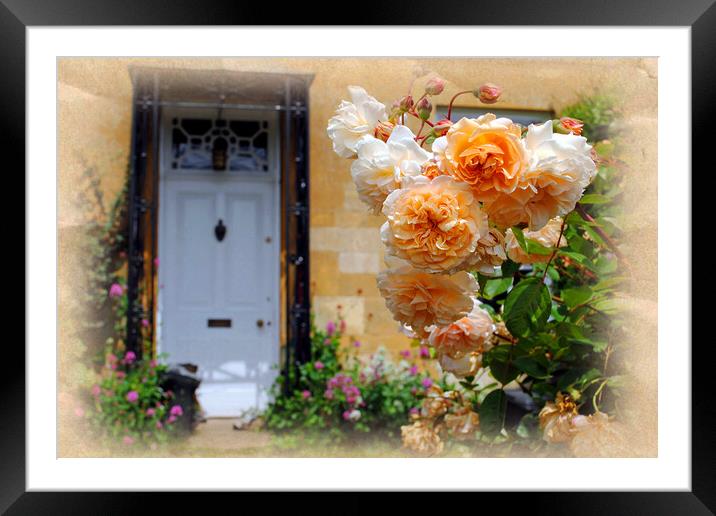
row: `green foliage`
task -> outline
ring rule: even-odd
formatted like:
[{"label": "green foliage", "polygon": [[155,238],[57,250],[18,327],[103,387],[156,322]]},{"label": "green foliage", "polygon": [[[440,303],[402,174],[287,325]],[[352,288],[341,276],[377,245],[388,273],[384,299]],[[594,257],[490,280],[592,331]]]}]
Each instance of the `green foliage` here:
[{"label": "green foliage", "polygon": [[504,425],[507,405],[506,395],[503,390],[497,389],[490,392],[483,401],[480,407],[480,426],[482,433],[488,436],[493,436],[501,432]]},{"label": "green foliage", "polygon": [[568,117],[578,119],[584,123],[583,134],[588,140],[593,141],[603,140],[607,138],[606,129],[617,117],[617,113],[616,102],[614,98],[608,95],[596,95],[594,96],[584,97],[578,102],[572,105],[565,107],[560,114],[560,117]]},{"label": "green foliage", "polygon": [[123,313],[117,311],[116,303],[107,295],[113,283],[124,284],[124,273],[127,251],[126,234],[128,189],[129,174],[127,170],[123,187],[109,207],[105,203],[98,171],[93,167],[87,167],[83,174],[83,183],[78,190],[76,205],[84,219],[76,256],[79,258],[83,284],[78,296],[73,319],[80,323],[78,338],[88,347],[88,355],[94,362],[95,367],[102,364],[106,342],[111,339],[116,342],[124,339],[126,307]]},{"label": "green foliage", "polygon": [[[617,415],[622,408],[615,403],[625,378],[612,357],[627,340],[623,321],[616,301],[625,284],[628,268],[617,247],[621,234],[619,225],[622,183],[627,166],[618,158],[618,144],[607,131],[617,114],[614,102],[607,97],[585,98],[559,115],[581,119],[585,124],[584,132],[598,154],[598,173],[576,209],[565,217],[563,236],[567,245],[558,249],[547,248],[527,238],[520,227],[511,228],[516,240],[525,253],[545,258],[529,265],[519,265],[508,260],[502,264],[502,275],[495,278],[476,273],[483,300],[489,304],[494,319],[504,322],[512,337],[501,339],[483,355],[483,364],[499,384],[488,390],[471,381],[459,382],[462,387],[475,393],[475,404],[480,416],[480,436],[494,443],[507,439],[532,439],[541,437],[538,425],[538,413],[547,401],[553,401],[558,393],[568,394],[577,402],[580,413],[590,414],[596,411]],[[509,423],[506,417],[509,402],[504,390],[509,383],[511,388],[517,386],[535,402],[536,409]],[[539,438],[532,445],[539,446]]]},{"label": "green foliage", "polygon": [[394,437],[400,434],[400,426],[406,424],[410,412],[418,407],[426,389],[432,382],[425,373],[419,373],[415,355],[420,352],[405,350],[402,359],[396,364],[390,361],[382,349],[368,357],[356,355],[356,343],[346,348],[340,347],[341,335],[340,324],[329,323],[328,328],[321,330],[312,325],[311,340],[312,361],[299,365],[289,378],[292,386],[287,393],[284,385],[285,377],[280,376],[273,388],[273,400],[264,414],[267,428],[280,433],[290,431],[310,438],[319,436],[341,441],[359,433],[376,432]]},{"label": "green foliage", "polygon": [[[83,366],[82,376],[86,391],[82,394],[89,400],[88,418],[97,433],[112,440],[118,440],[126,445],[135,444],[153,445],[166,441],[173,432],[174,423],[180,417],[181,407],[172,405],[172,394],[161,388],[160,381],[167,367],[154,360],[136,361],[132,353],[125,353],[125,344],[128,304],[126,289],[127,250],[126,245],[129,170],[122,189],[107,209],[100,186],[99,173],[92,167],[87,167],[76,201],[84,217],[84,222],[78,249],[81,271],[81,292],[73,316],[80,324],[76,349],[84,351],[83,356],[76,356],[75,370]],[[145,356],[151,356],[151,344],[142,328]]]},{"label": "green foliage", "polygon": [[504,304],[503,314],[506,325],[511,334],[517,337],[527,337],[543,328],[549,318],[551,306],[550,293],[540,278],[533,277],[524,280],[512,288]]},{"label": "green foliage", "polygon": [[93,409],[89,415],[97,431],[113,440],[121,440],[126,444],[149,444],[166,441],[173,432],[177,419],[182,416],[181,406],[171,404],[172,393],[164,391],[160,385],[161,377],[167,367],[154,361],[135,361],[133,354],[129,352],[121,359],[110,351],[107,355],[100,382],[92,387]]}]

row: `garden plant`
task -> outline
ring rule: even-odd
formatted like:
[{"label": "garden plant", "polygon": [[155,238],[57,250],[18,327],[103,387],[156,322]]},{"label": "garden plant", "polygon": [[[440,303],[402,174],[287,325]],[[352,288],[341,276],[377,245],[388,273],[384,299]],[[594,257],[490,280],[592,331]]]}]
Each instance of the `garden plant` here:
[{"label": "garden plant", "polygon": [[328,323],[324,330],[312,324],[311,339],[312,360],[291,370],[287,376],[279,376],[273,390],[273,400],[264,414],[266,427],[277,433],[297,439],[320,440],[325,438],[338,443],[362,433],[399,438],[400,429],[411,413],[417,413],[421,402],[433,382],[429,375],[421,370],[420,362],[430,357],[427,348],[403,349],[396,364],[382,347],[372,354],[361,353],[361,343],[357,341],[341,346],[345,328],[343,320]]},{"label": "garden plant", "polygon": [[385,217],[380,233],[385,250],[387,268],[377,276],[378,287],[396,321],[422,346],[427,346],[445,377],[427,391],[421,406],[402,427],[403,443],[407,449],[426,455],[440,454],[448,446],[517,445],[535,451],[582,456],[620,455],[629,444],[624,422],[630,415],[618,401],[623,380],[614,358],[626,336],[618,307],[618,294],[629,275],[629,265],[619,247],[618,203],[625,167],[619,159],[615,140],[607,140],[616,112],[614,101],[604,96],[589,98],[564,110],[564,117],[525,127],[491,113],[452,120],[453,103],[462,95],[473,95],[484,105],[494,104],[501,98],[501,88],[490,83],[456,94],[449,100],[446,118],[434,119],[434,103],[447,84],[440,77],[430,77],[415,101],[411,91],[387,107],[356,85],[349,88],[351,101],[342,101],[326,127],[337,155],[351,160],[350,173],[359,196],[372,213]]}]

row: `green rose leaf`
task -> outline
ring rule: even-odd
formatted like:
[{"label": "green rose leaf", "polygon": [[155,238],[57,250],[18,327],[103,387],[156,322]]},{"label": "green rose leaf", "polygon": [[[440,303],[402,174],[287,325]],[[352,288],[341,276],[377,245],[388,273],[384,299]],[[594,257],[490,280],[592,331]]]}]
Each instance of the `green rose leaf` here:
[{"label": "green rose leaf", "polygon": [[486,365],[489,366],[491,374],[497,381],[504,385],[508,384],[518,376],[519,370],[512,364],[513,360],[512,356],[514,352],[512,345],[500,345],[489,351],[485,356]]},{"label": "green rose leaf", "polygon": [[504,425],[507,403],[506,395],[503,390],[498,389],[489,393],[482,403],[479,410],[480,422],[480,429],[485,435],[494,436],[500,433]]},{"label": "green rose leaf", "polygon": [[542,329],[548,320],[551,309],[551,297],[549,291],[540,278],[533,277],[524,280],[517,284],[510,292],[504,304],[504,317],[505,323],[512,335],[519,337],[525,337]]},{"label": "green rose leaf", "polygon": [[514,362],[515,366],[523,372],[534,378],[541,379],[549,378],[549,374],[545,366],[538,357],[532,356],[523,356],[515,359]]},{"label": "green rose leaf", "polygon": [[600,194],[587,194],[582,197],[579,202],[581,204],[603,204],[611,202],[611,200],[608,196]]},{"label": "green rose leaf", "polygon": [[573,308],[588,301],[593,295],[592,289],[586,286],[566,289],[562,290],[562,298],[564,302],[569,308]]},{"label": "green rose leaf", "polygon": [[529,254],[545,255],[547,256],[553,253],[553,249],[546,247],[536,241],[525,237],[523,231],[518,226],[513,226],[512,230],[519,244],[523,251]]},{"label": "green rose leaf", "polygon": [[510,277],[507,278],[489,279],[484,286],[482,292],[483,296],[489,299],[494,298],[494,297],[507,291],[512,284],[513,279]]}]

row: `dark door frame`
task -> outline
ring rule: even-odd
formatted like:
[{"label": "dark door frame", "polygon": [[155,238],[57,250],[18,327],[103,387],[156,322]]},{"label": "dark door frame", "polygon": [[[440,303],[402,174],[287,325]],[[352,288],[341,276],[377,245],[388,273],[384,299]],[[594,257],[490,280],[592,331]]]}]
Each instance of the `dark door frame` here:
[{"label": "dark door frame", "polygon": [[[281,115],[281,155],[280,178],[282,194],[282,252],[284,269],[281,288],[284,292],[284,357],[281,366],[285,389],[290,388],[293,366],[310,360],[310,291],[309,213],[309,88],[313,76],[273,73],[263,74],[216,70],[204,71],[198,70],[182,71],[179,86],[170,71],[158,68],[132,67],[133,98],[132,129],[128,208],[128,268],[127,291],[128,298],[126,346],[140,357],[147,351],[144,343],[155,339],[156,268],[154,264],[157,249],[159,128],[162,105],[190,105],[209,107],[219,104],[236,109],[263,109],[279,111]],[[187,83],[191,84],[192,76],[196,81],[196,98],[186,98]],[[149,321],[148,327],[142,327],[143,318]]]}]

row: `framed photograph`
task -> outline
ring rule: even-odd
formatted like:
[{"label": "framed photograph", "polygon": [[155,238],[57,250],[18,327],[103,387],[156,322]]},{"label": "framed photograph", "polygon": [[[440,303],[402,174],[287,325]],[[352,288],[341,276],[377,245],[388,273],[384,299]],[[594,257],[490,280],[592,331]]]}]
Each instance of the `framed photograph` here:
[{"label": "framed photograph", "polygon": [[[692,346],[691,169],[704,151],[713,107],[716,8],[705,1],[676,5],[589,3],[532,8],[447,5],[401,15],[381,6],[357,14],[349,26],[273,25],[233,5],[205,6],[11,1],[2,6],[6,145],[26,169],[26,346],[8,383],[1,505],[9,514],[127,512],[139,502],[137,491],[530,491],[513,502],[525,511],[589,514],[711,514],[716,508],[712,417],[705,347]],[[270,23],[296,23],[286,10]]]}]

